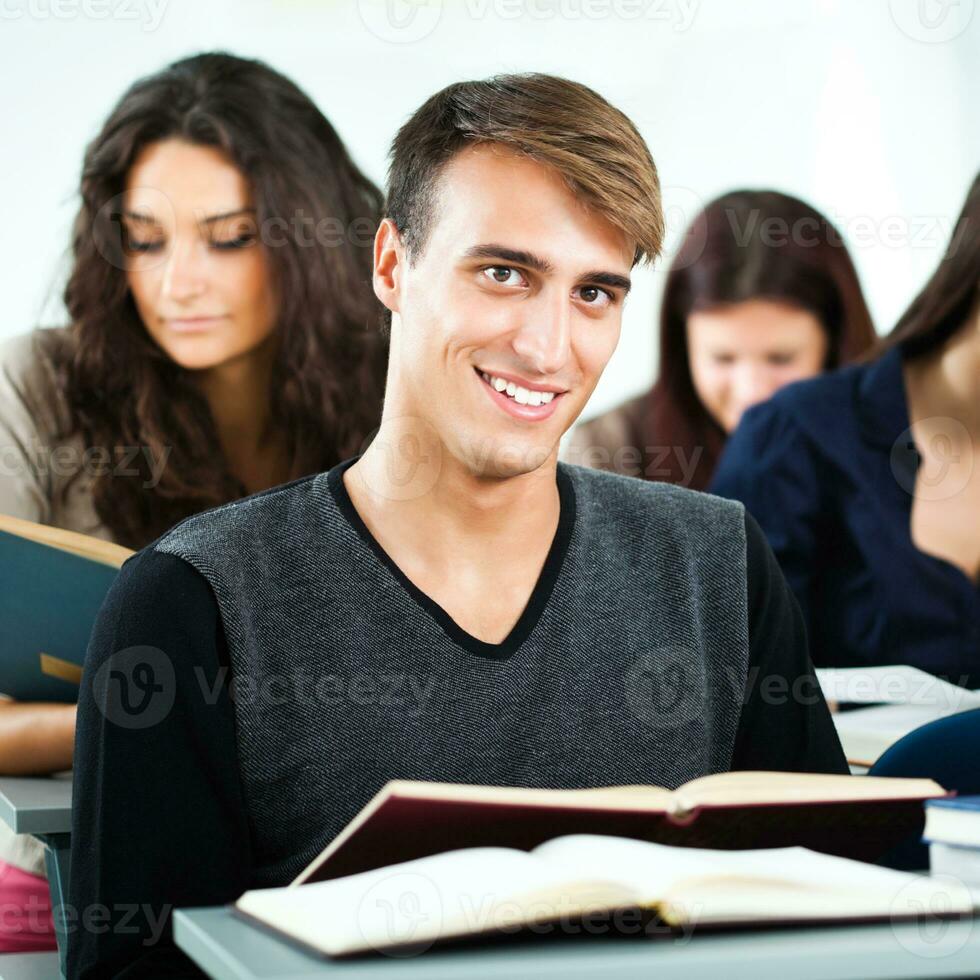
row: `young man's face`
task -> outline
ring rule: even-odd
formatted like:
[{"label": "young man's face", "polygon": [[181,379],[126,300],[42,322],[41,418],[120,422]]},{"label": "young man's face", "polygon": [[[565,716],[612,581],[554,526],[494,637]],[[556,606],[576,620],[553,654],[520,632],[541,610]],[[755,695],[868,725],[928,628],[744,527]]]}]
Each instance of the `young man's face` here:
[{"label": "young man's face", "polygon": [[408,261],[390,222],[378,234],[374,287],[393,313],[392,362],[386,399],[399,414],[419,418],[449,452],[475,474],[502,478],[531,472],[555,455],[560,438],[583,409],[617,343],[635,246],[607,220],[585,209],[554,170],[495,144],[470,147],[453,157],[440,177],[429,234],[421,252]]}]

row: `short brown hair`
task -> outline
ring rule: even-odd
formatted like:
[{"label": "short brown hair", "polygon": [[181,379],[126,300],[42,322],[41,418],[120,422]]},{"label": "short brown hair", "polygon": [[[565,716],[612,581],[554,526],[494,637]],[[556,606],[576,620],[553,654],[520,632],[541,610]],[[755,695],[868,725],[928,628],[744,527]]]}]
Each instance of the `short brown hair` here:
[{"label": "short brown hair", "polygon": [[409,254],[422,251],[430,229],[438,177],[446,163],[465,146],[486,143],[502,144],[560,172],[577,198],[622,231],[635,246],[634,262],[651,262],[660,254],[664,229],[659,181],[655,164],[641,135],[628,117],[587,86],[563,78],[537,73],[499,75],[486,80],[454,83],[428,99],[401,128],[392,143],[385,212],[397,227]]}]

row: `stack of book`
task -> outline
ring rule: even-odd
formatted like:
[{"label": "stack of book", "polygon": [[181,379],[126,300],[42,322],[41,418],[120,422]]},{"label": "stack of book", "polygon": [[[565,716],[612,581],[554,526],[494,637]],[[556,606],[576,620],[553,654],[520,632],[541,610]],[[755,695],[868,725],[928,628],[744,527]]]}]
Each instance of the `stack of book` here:
[{"label": "stack of book", "polygon": [[926,801],[926,818],[924,838],[929,845],[931,870],[933,874],[946,874],[954,876],[973,889],[980,889],[980,796],[965,796],[930,800]]}]

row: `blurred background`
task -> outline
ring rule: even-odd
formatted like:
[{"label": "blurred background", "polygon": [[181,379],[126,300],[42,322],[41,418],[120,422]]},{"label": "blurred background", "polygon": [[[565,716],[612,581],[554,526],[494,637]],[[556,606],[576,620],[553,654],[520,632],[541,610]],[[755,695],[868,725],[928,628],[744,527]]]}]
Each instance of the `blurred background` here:
[{"label": "blurred background", "polygon": [[621,343],[586,412],[587,418],[648,387],[656,372],[655,323],[665,270],[687,222],[712,196],[737,187],[771,187],[801,196],[835,221],[853,255],[879,332],[886,332],[937,264],[980,157],[980,17],[969,0],[551,0],[0,0],[0,68],[6,93],[0,175],[5,196],[0,254],[5,283],[0,338],[65,321],[60,298],[83,149],[131,81],[181,56],[214,48],[263,59],[301,84],[329,117],[362,169],[378,183],[384,180],[388,142],[396,129],[427,96],[454,80],[533,69],[572,77],[595,88],[636,121],[660,169],[668,226],[666,254],[652,270],[639,271],[627,307]]}]

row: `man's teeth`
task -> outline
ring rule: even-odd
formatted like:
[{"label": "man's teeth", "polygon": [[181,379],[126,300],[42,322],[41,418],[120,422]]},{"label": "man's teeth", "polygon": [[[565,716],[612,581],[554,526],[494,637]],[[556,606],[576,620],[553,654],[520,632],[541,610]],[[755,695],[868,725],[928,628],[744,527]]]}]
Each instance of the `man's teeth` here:
[{"label": "man's teeth", "polygon": [[549,403],[553,400],[555,393],[527,389],[499,377],[489,375],[485,372],[481,372],[482,378],[498,392],[503,392],[520,404],[535,407]]}]

